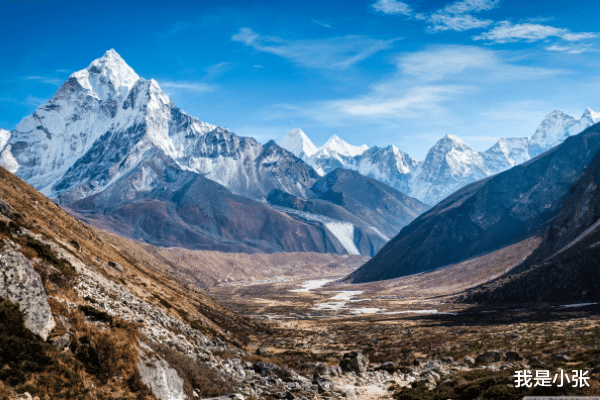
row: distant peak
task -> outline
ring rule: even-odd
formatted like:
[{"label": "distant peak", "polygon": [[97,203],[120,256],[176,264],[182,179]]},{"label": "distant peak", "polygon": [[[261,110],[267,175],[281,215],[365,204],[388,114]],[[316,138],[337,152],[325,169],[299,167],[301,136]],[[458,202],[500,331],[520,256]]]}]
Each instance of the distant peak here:
[{"label": "distant peak", "polygon": [[301,128],[294,128],[279,142],[279,146],[289,151],[298,157],[309,157],[317,152],[317,148],[308,137],[302,130]]},{"label": "distant peak", "polygon": [[594,120],[596,120],[600,119],[600,113],[597,113],[593,111],[589,108],[587,108],[584,112],[581,118],[590,118]]},{"label": "distant peak", "polygon": [[558,116],[568,116],[567,114],[562,111],[558,109],[556,109],[552,111],[552,112],[547,115],[546,114],[546,118]]},{"label": "distant peak", "polygon": [[290,130],[289,135],[294,136],[302,136],[302,137],[306,136],[306,135],[301,128],[297,127],[299,128],[294,128]]},{"label": "distant peak", "polygon": [[445,142],[450,142],[462,144],[467,144],[461,138],[453,134],[446,134],[440,141],[440,142],[444,141]]},{"label": "distant peak", "polygon": [[359,155],[363,153],[368,150],[368,146],[364,145],[360,146],[354,146],[349,144],[339,137],[337,135],[333,134],[327,141],[321,149],[333,151],[346,156],[354,156]]}]

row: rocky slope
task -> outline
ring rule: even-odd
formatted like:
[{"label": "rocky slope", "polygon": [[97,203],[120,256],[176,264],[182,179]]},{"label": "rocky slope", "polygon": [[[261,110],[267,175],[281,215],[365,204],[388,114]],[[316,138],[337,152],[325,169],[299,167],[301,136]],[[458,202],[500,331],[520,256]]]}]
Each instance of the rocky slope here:
[{"label": "rocky slope", "polygon": [[[31,395],[52,398],[157,399],[179,400],[235,393],[238,399],[289,396],[312,398],[316,396],[340,396],[345,392],[333,383],[329,377],[316,380],[300,375],[276,359],[277,365],[265,354],[259,358],[254,355],[256,338],[266,337],[268,328],[242,317],[217,303],[196,287],[184,285],[155,269],[146,267],[152,255],[138,257],[118,247],[119,240],[108,240],[106,234],[79,222],[14,175],[0,168],[0,348],[1,357],[0,397],[21,398]],[[136,248],[137,255],[145,251],[142,246]]]},{"label": "rocky slope", "polygon": [[430,270],[467,259],[518,241],[544,228],[559,212],[566,195],[600,146],[600,125],[594,125],[578,135],[569,138],[562,144],[534,159],[495,176],[484,179],[469,185],[450,196],[407,226],[370,261],[352,274],[346,279],[356,283],[393,278]]}]

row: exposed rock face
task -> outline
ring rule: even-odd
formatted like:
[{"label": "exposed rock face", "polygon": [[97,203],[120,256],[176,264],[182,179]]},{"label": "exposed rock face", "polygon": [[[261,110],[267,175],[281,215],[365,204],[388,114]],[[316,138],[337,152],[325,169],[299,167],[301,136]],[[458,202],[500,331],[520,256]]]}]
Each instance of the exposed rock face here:
[{"label": "exposed rock face", "polygon": [[43,286],[41,278],[26,258],[12,249],[6,249],[0,255],[0,296],[4,297],[15,303],[19,304],[20,308],[25,314],[25,326],[46,341],[56,324],[52,315]]},{"label": "exposed rock face", "polygon": [[140,342],[139,353],[140,361],[138,366],[139,368],[141,381],[149,387],[154,395],[161,400],[185,400],[187,397],[183,390],[183,382],[175,370],[171,368],[167,362],[159,357],[155,353],[151,358],[148,354],[153,352],[146,344]]}]

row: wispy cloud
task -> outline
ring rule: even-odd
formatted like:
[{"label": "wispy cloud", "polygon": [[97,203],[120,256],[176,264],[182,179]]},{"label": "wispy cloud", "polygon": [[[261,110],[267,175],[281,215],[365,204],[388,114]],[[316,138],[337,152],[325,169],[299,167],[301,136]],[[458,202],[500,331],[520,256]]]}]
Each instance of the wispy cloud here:
[{"label": "wispy cloud", "polygon": [[348,36],[314,40],[288,40],[272,36],[263,36],[248,28],[242,28],[239,32],[233,35],[231,39],[241,43],[257,51],[270,53],[290,60],[298,64],[308,68],[323,69],[344,70],[382,50],[389,48],[396,39],[384,41],[361,36]]},{"label": "wispy cloud", "polygon": [[325,22],[312,19],[312,23],[313,22],[316,24],[326,28],[331,28],[333,27],[329,24]]},{"label": "wispy cloud", "polygon": [[[290,113],[298,113],[331,125],[340,125],[358,120],[379,123],[386,120],[393,121],[444,115],[448,115],[448,106],[468,95],[488,90],[501,83],[543,79],[569,72],[561,69],[548,69],[519,65],[506,61],[495,51],[474,46],[436,46],[425,50],[405,55],[397,59],[397,72],[392,76],[373,85],[367,93],[355,97],[315,103],[299,109],[287,108]],[[279,105],[277,112],[279,115],[284,109]]]},{"label": "wispy cloud", "polygon": [[464,14],[483,11],[490,10],[494,8],[499,4],[499,0],[463,0],[450,4],[443,9],[443,12],[450,14]]},{"label": "wispy cloud", "polygon": [[497,83],[516,80],[535,80],[569,72],[562,69],[550,69],[513,64],[505,61],[494,51],[474,46],[438,46],[422,51],[413,53],[398,59],[398,67],[403,76],[423,82],[434,82],[446,80],[451,80],[469,82],[479,82],[483,80],[489,83]]},{"label": "wispy cloud", "polygon": [[415,13],[408,4],[394,0],[379,0],[372,4],[373,9],[385,14],[394,15],[402,15],[415,20],[422,20],[429,24],[428,31],[433,33],[437,32],[450,30],[461,31],[478,28],[485,28],[493,24],[493,20],[477,18],[474,14],[476,13],[493,9],[497,6],[499,0],[463,0],[452,3],[443,8],[429,14]]},{"label": "wispy cloud", "polygon": [[428,20],[430,24],[429,30],[432,32],[437,32],[449,30],[462,31],[479,28],[485,28],[491,25],[494,21],[487,19],[481,19],[473,15],[475,13],[490,10],[497,6],[499,0],[463,0],[448,5],[442,9],[435,12],[430,15]]},{"label": "wispy cloud", "polygon": [[39,82],[56,86],[60,86],[63,82],[63,80],[56,78],[51,78],[39,76],[26,76],[21,79],[26,80],[31,80]]},{"label": "wispy cloud", "polygon": [[373,9],[380,12],[385,14],[398,15],[403,15],[407,16],[412,14],[412,10],[410,6],[405,3],[399,1],[393,0],[378,0],[376,3],[372,4]]},{"label": "wispy cloud", "polygon": [[494,21],[485,19],[480,19],[472,15],[468,14],[455,15],[443,13],[435,13],[430,16],[429,21],[431,25],[429,29],[432,32],[437,32],[451,30],[458,31],[462,31],[479,28],[485,28],[491,25]]},{"label": "wispy cloud", "polygon": [[38,107],[48,101],[48,99],[37,97],[28,94],[25,100],[19,100],[11,98],[4,97],[0,97],[0,102],[7,102],[15,104],[17,104],[25,106],[31,106]]},{"label": "wispy cloud", "polygon": [[203,83],[196,82],[178,81],[161,81],[160,84],[161,88],[166,89],[185,90],[189,91],[200,92],[200,93],[213,91],[218,87],[214,85],[210,85]]},{"label": "wispy cloud", "polygon": [[503,21],[489,31],[473,37],[474,40],[484,40],[499,43],[510,43],[522,41],[531,42],[544,40],[551,37],[556,37],[571,42],[598,37],[598,33],[586,32],[574,33],[565,28],[559,28],[547,25],[529,23],[517,24],[513,24],[508,21]]},{"label": "wispy cloud", "polygon": [[208,67],[206,69],[207,74],[206,79],[213,79],[218,77],[226,72],[231,70],[235,68],[235,63],[229,62],[221,62],[216,64],[215,64]]},{"label": "wispy cloud", "polygon": [[397,86],[397,82],[386,82],[375,87],[372,92],[368,95],[352,99],[326,102],[321,104],[322,110],[327,110],[327,114],[321,114],[327,118],[334,116],[345,118],[385,118],[398,119],[415,118],[425,115],[439,114],[442,110],[441,103],[455,97],[469,88],[461,85],[443,85],[437,86],[433,85],[414,87],[400,91],[395,96],[390,96],[390,89]]},{"label": "wispy cloud", "polygon": [[554,44],[545,48],[549,51],[565,52],[569,54],[580,54],[586,52],[592,51],[594,47],[590,44],[567,45],[562,46]]}]

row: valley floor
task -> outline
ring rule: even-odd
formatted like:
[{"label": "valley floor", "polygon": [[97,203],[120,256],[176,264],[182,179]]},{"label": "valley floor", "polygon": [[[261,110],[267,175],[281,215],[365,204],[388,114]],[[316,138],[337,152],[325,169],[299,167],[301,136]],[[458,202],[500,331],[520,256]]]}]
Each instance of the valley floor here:
[{"label": "valley floor", "polygon": [[[495,275],[500,275],[528,254],[539,240],[532,239],[514,246],[509,250],[512,255],[494,253],[453,266],[428,273],[372,284],[353,285],[336,283],[335,276],[255,284],[219,286],[211,290],[211,297],[244,315],[268,325],[271,335],[251,337],[248,347],[250,356],[294,369],[303,375],[331,383],[337,391],[323,393],[324,398],[347,397],[361,399],[430,399],[521,398],[526,395],[600,395],[600,304],[516,304],[496,306],[478,306],[456,302],[457,294],[479,283],[481,265],[496,265]],[[557,374],[585,371],[590,387],[573,388],[571,384],[558,387],[558,382],[549,387],[516,388],[515,371],[531,371],[533,375],[547,371],[553,379]],[[359,352],[367,356],[369,365],[366,371],[341,373],[337,367],[348,352]],[[505,263],[489,262],[502,259]]]}]

